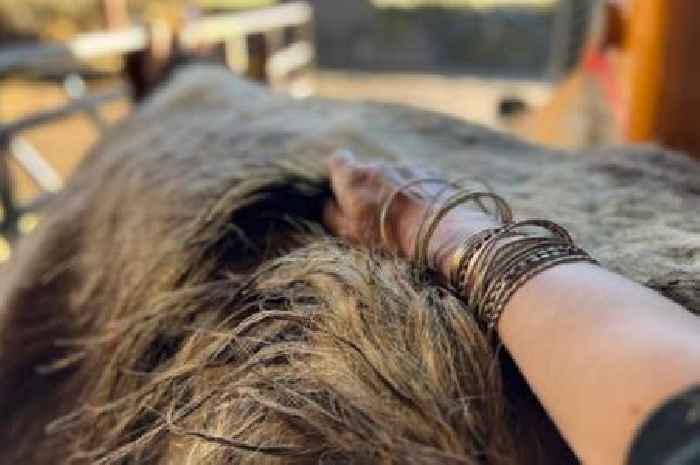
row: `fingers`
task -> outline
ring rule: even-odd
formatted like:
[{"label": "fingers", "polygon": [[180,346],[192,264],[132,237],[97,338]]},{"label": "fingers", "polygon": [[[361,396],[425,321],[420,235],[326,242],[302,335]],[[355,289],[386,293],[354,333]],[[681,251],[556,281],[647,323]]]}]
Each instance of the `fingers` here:
[{"label": "fingers", "polygon": [[334,235],[341,238],[353,240],[355,239],[352,234],[353,226],[350,220],[344,215],[342,210],[338,204],[333,198],[326,203],[324,207],[323,217],[324,223],[331,232]]},{"label": "fingers", "polygon": [[327,163],[330,175],[331,181],[337,183],[342,182],[348,179],[358,163],[353,153],[348,150],[344,149],[336,151],[328,160]]},{"label": "fingers", "polygon": [[331,232],[335,235],[366,246],[375,246],[381,240],[380,217],[383,206],[390,195],[401,183],[402,173],[385,164],[378,163],[372,164],[360,163],[350,151],[344,150],[335,153],[328,161],[331,188],[335,197],[327,202],[324,212],[324,221]]},{"label": "fingers", "polygon": [[341,170],[351,164],[356,162],[356,159],[352,151],[348,149],[340,149],[335,152],[328,160],[329,169],[333,172],[335,170]]},{"label": "fingers", "polygon": [[338,150],[328,161],[328,166],[330,177],[331,187],[340,206],[343,207],[347,198],[351,197],[353,184],[355,183],[361,166],[353,154],[348,150]]}]

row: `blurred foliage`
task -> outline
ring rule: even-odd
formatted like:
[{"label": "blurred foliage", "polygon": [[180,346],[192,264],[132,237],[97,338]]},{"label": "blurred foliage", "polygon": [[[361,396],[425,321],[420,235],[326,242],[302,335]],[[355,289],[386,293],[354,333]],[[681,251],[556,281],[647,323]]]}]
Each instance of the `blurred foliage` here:
[{"label": "blurred foliage", "polygon": [[[103,28],[104,20],[102,16],[101,0],[0,0],[0,27],[5,39],[13,37],[33,37],[49,40],[62,40],[72,36],[79,32]],[[268,5],[276,0],[128,0],[130,14],[135,19],[145,20],[158,19],[173,23],[182,20],[185,5],[194,5],[206,10],[214,10],[237,9]]]}]

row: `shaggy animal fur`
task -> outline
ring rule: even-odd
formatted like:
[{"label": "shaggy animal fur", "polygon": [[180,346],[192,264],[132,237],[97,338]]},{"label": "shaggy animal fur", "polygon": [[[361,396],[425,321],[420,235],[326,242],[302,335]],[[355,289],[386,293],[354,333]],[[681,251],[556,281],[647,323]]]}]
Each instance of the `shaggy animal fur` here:
[{"label": "shaggy animal fur", "polygon": [[[565,154],[549,154],[487,131],[428,114],[390,107],[356,106],[317,101],[298,102],[270,94],[212,67],[187,70],[100,145],[45,214],[40,230],[25,240],[10,264],[0,271],[0,463],[5,464],[364,464],[559,464],[576,462],[505,353],[483,335],[461,301],[429,280],[415,281],[406,262],[349,247],[330,238],[320,224],[320,211],[329,193],[322,160],[334,147],[347,146],[370,157],[415,161],[433,153],[444,153],[440,168],[481,174],[506,195],[535,182],[546,197],[553,187],[537,180],[532,169],[545,160],[589,173],[580,183],[598,183],[598,192],[629,179],[668,186],[668,172],[691,183],[690,162],[671,156],[662,160],[643,154],[632,168],[603,168],[611,161],[578,162]],[[570,200],[517,197],[522,205],[535,202],[583,233],[582,241],[611,266],[641,280],[656,279],[655,285],[692,308],[699,285],[691,276],[697,261],[673,270],[649,267],[648,259],[627,260],[640,238],[629,236],[627,249],[605,252],[603,246],[619,239],[585,233],[604,230],[607,219],[588,225],[602,206],[590,190],[585,198]],[[676,254],[698,249],[686,236],[686,242],[676,244]],[[696,201],[688,188],[673,199]],[[662,193],[652,208],[669,198]],[[690,219],[676,230],[696,224]]]}]

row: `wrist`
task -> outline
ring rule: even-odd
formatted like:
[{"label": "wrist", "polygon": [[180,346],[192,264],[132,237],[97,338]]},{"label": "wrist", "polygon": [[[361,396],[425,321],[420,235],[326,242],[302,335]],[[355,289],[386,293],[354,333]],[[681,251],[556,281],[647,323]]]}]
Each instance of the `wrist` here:
[{"label": "wrist", "polygon": [[[441,274],[447,280],[450,262],[454,254],[465,239],[485,229],[496,227],[498,223],[496,219],[485,213],[465,207],[453,210],[441,221],[430,241],[428,252],[429,263],[433,266],[435,271]],[[396,223],[396,229],[399,248],[401,254],[411,260],[414,260],[415,243],[419,229],[425,218],[426,208],[408,208]]]},{"label": "wrist", "polygon": [[454,215],[448,215],[438,228],[429,249],[431,261],[435,268],[445,280],[449,279],[450,268],[454,255],[466,239],[486,229],[497,227],[499,224],[496,219],[484,213],[475,211],[456,211]]}]

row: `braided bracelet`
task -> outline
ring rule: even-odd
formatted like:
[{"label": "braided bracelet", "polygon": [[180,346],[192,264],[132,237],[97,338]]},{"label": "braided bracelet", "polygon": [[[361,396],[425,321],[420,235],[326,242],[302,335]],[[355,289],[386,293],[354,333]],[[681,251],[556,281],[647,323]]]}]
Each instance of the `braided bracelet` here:
[{"label": "braided bracelet", "polygon": [[485,326],[487,330],[494,330],[506,306],[516,292],[534,277],[551,268],[565,263],[588,262],[597,265],[597,261],[581,249],[574,247],[560,250],[544,250],[529,258],[522,264],[517,265],[515,270],[509,274],[509,278],[503,278],[499,295],[484,306],[480,312],[480,319]]}]

